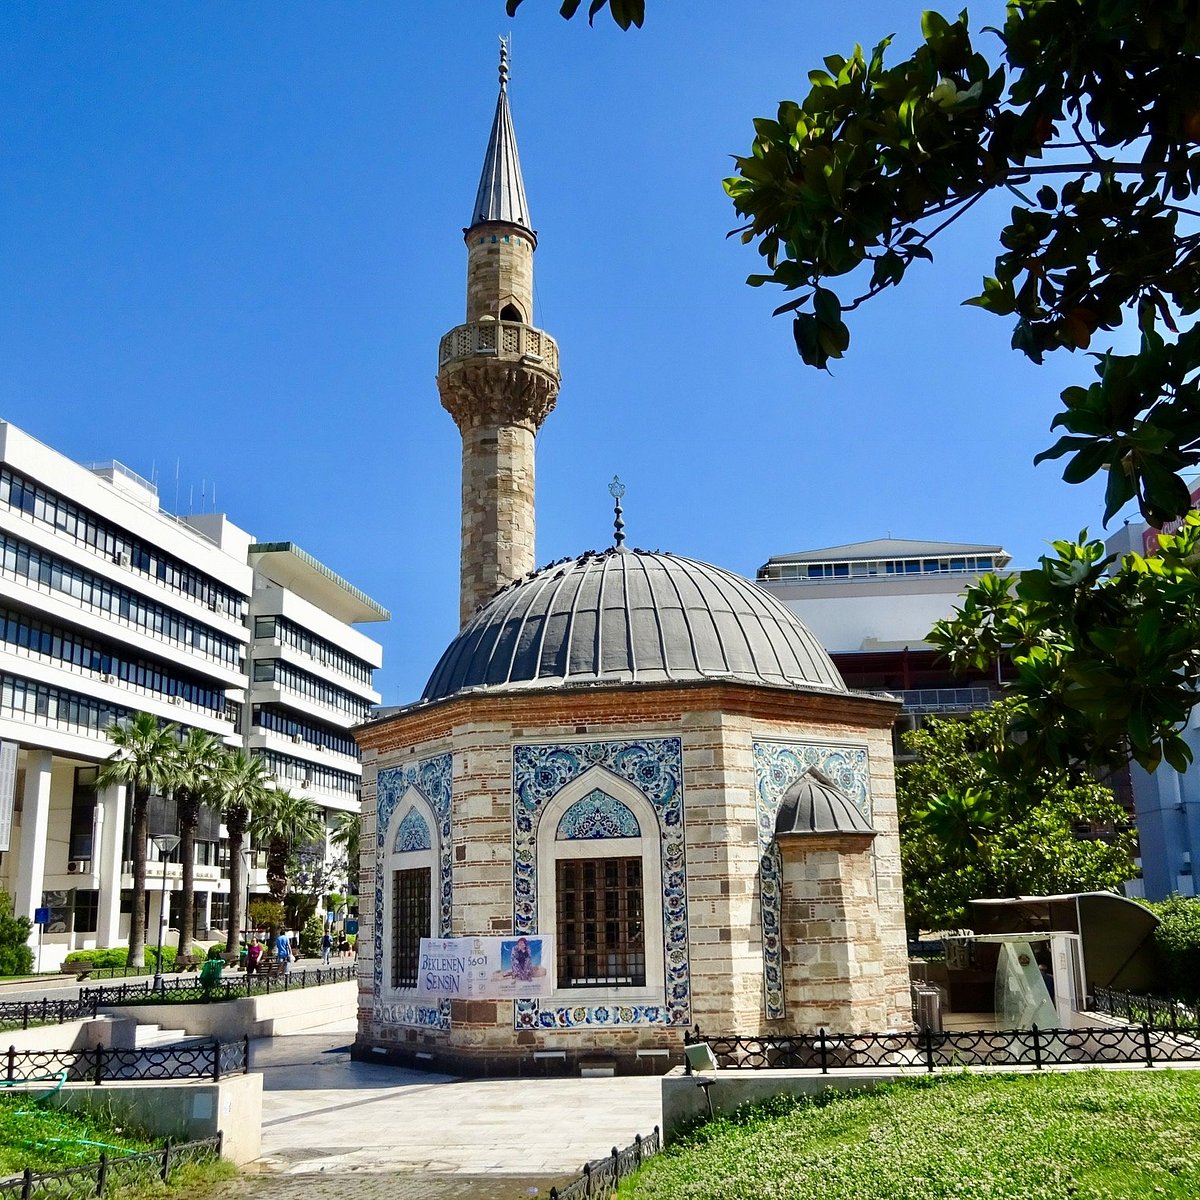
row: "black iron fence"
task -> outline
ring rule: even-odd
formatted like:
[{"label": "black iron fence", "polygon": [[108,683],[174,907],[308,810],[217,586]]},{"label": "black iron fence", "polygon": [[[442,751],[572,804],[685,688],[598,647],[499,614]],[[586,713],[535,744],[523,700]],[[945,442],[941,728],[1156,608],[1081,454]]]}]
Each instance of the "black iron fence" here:
[{"label": "black iron fence", "polygon": [[22,1083],[79,1082],[101,1085],[106,1082],[188,1080],[202,1079],[216,1081],[227,1075],[249,1073],[249,1046],[247,1037],[237,1041],[222,1043],[217,1040],[189,1041],[167,1046],[126,1049],[100,1046],[77,1050],[19,1050],[11,1046],[0,1059],[4,1085],[9,1086]]},{"label": "black iron fence", "polygon": [[621,1180],[638,1169],[645,1160],[661,1150],[661,1136],[659,1127],[655,1126],[652,1134],[645,1138],[638,1135],[632,1144],[621,1151],[614,1147],[608,1157],[585,1164],[578,1179],[562,1188],[550,1187],[550,1200],[602,1200],[614,1194]]},{"label": "black iron fence", "polygon": [[176,1170],[186,1165],[215,1159],[221,1156],[222,1136],[219,1131],[215,1137],[186,1143],[173,1144],[168,1140],[160,1150],[111,1156],[102,1150],[97,1162],[51,1172],[37,1173],[27,1169],[20,1175],[0,1180],[0,1200],[84,1200],[105,1195],[110,1188],[134,1186],[143,1189],[159,1182],[168,1183]]},{"label": "black iron fence", "polygon": [[38,1000],[0,1002],[0,1027],[9,1029],[14,1028],[28,1029],[32,1025],[60,1024],[70,1021],[91,1018],[96,1015],[96,1003],[89,999],[54,999],[45,998]]},{"label": "black iron fence", "polygon": [[1200,1007],[1186,1004],[1177,1000],[1127,992],[1100,986],[1094,986],[1091,1006],[1094,1011],[1137,1023],[1144,1022],[1153,1026],[1168,1028],[1176,1032],[1183,1031],[1200,1032]]},{"label": "black iron fence", "polygon": [[685,1040],[689,1043],[706,1042],[720,1069],[809,1069],[827,1073],[842,1069],[879,1069],[916,1068],[931,1072],[941,1068],[980,1066],[1041,1068],[1069,1064],[1138,1063],[1148,1067],[1160,1064],[1200,1061],[1200,1039],[1182,1030],[1144,1023],[1117,1027],[991,1031],[960,1031],[938,1032],[931,1029],[882,1033],[830,1034],[823,1029],[812,1035],[804,1034],[750,1037],[725,1035],[703,1036],[698,1026]]},{"label": "black iron fence", "polygon": [[357,978],[357,964],[333,967],[298,969],[272,976],[268,974],[244,976],[222,981],[208,989],[202,987],[197,977],[192,975],[105,986],[87,987],[80,989],[80,999],[102,1007],[149,1002],[159,999],[171,1003],[201,1002],[207,1000],[224,1000],[257,995],[263,995],[353,980]]}]

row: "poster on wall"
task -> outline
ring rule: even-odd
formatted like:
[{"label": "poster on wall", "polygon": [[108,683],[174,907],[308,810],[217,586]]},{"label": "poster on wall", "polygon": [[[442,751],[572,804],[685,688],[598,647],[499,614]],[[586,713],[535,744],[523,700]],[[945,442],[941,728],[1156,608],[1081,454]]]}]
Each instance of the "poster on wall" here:
[{"label": "poster on wall", "polygon": [[550,934],[505,937],[421,938],[417,985],[418,997],[468,999],[522,999],[549,996],[553,990],[553,940]]},{"label": "poster on wall", "polygon": [[10,847],[17,777],[18,742],[0,741],[0,851],[8,851]]}]

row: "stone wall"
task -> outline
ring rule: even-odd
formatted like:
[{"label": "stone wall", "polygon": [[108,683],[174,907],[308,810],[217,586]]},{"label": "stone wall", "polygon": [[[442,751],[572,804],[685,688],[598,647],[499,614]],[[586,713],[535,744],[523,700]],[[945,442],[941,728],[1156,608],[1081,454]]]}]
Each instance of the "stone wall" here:
[{"label": "stone wall", "polygon": [[[600,1058],[626,1070],[661,1070],[680,1058],[683,1031],[696,1021],[711,1032],[780,1033],[854,1021],[856,1028],[904,1024],[909,1006],[890,734],[894,706],[880,701],[734,685],[536,691],[427,705],[358,731],[363,748],[364,898],[374,894],[378,772],[452,753],[452,934],[504,935],[514,931],[514,747],[590,746],[598,761],[609,745],[679,744],[686,874],[686,974],[672,976],[682,999],[660,1012],[642,1002],[579,993],[577,1014],[543,1002],[531,1016],[521,1002],[491,1001],[448,1005],[439,1026],[401,1023],[366,969],[359,999],[359,1052],[473,1071],[538,1072],[569,1069]],[[827,982],[842,987],[842,996],[806,992],[802,955],[789,957],[783,1013],[769,1019],[765,1004],[764,920],[760,873],[761,804],[754,749],[764,741],[824,752],[848,746],[862,760],[877,836],[869,850],[849,856],[842,873],[825,881],[843,907],[845,931],[855,944]],[[363,905],[359,959],[373,954],[375,906]]]}]

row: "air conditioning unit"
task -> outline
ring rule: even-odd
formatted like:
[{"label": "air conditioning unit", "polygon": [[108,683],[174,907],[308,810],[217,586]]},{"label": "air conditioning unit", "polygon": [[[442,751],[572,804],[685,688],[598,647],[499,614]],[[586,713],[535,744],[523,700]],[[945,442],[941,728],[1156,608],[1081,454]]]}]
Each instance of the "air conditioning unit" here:
[{"label": "air conditioning unit", "polygon": [[226,711],[222,714],[225,720],[231,723],[237,723],[238,717],[237,713],[230,711]]},{"label": "air conditioning unit", "polygon": [[115,684],[117,681],[117,677],[113,674],[106,674],[102,676],[102,682],[109,684]]},{"label": "air conditioning unit", "polygon": [[118,565],[124,567],[129,567],[131,564],[131,557],[129,553],[124,551],[113,554],[113,562]]},{"label": "air conditioning unit", "polygon": [[178,695],[172,695],[168,697],[168,701],[170,704],[177,705],[182,703],[182,698]]},{"label": "air conditioning unit", "polygon": [[298,744],[303,743],[303,735],[299,733],[292,734],[292,742]]},{"label": "air conditioning unit", "polygon": [[309,777],[304,777],[301,786],[305,788],[311,787],[312,783],[312,779]]},{"label": "air conditioning unit", "polygon": [[208,602],[208,608],[213,612],[219,612],[220,608],[217,601],[213,600]]},{"label": "air conditioning unit", "polygon": [[91,860],[70,860],[67,865],[67,872],[70,874],[91,874]]}]

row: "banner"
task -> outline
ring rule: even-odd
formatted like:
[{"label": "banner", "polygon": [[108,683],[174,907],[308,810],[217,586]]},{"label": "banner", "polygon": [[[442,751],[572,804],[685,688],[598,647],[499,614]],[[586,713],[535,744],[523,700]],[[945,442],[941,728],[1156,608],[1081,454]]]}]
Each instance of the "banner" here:
[{"label": "banner", "polygon": [[0,851],[8,851],[10,847],[17,776],[18,743],[9,741],[0,741]]},{"label": "banner", "polygon": [[468,999],[536,998],[550,995],[553,990],[553,939],[549,934],[506,937],[470,937],[443,939],[421,938],[417,985],[418,997]]}]

